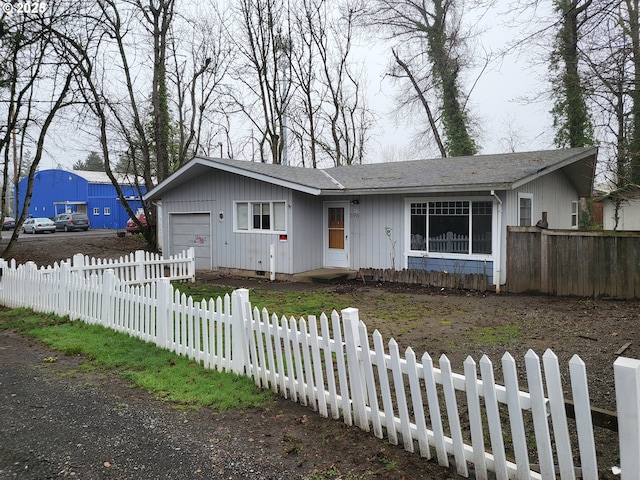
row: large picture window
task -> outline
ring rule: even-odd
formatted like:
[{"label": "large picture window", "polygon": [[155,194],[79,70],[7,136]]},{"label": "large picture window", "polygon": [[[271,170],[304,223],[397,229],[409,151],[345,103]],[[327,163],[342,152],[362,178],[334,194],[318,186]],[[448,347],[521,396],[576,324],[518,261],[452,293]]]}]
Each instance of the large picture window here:
[{"label": "large picture window", "polygon": [[236,202],[235,207],[235,227],[237,231],[256,232],[275,232],[282,233],[286,231],[285,201],[281,202]]},{"label": "large picture window", "polygon": [[469,254],[492,254],[492,217],[493,205],[492,201],[457,201],[432,201],[410,203],[411,250],[442,253]]}]

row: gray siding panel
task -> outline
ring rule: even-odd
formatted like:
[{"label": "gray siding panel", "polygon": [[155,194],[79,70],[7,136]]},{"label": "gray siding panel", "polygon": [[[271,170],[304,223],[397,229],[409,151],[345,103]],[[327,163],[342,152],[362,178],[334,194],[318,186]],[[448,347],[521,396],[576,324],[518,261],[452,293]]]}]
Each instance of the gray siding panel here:
[{"label": "gray siding panel", "polygon": [[[393,267],[392,252],[392,239],[395,243],[395,267],[400,270],[403,264],[404,226],[404,201],[402,196],[396,195],[382,195],[353,198],[359,202],[357,204],[351,203],[350,221],[351,233],[351,268],[355,269],[364,268],[389,268]],[[386,235],[386,227],[391,228],[391,240]]]},{"label": "gray siding panel", "polygon": [[[293,273],[291,249],[291,241],[280,241],[279,234],[269,233],[237,233],[233,232],[234,220],[234,201],[285,201],[289,207],[293,204],[291,190],[278,186],[266,184],[232,174],[213,170],[195,180],[190,182],[187,188],[179,188],[166,193],[162,199],[162,214],[164,222],[168,222],[171,214],[178,213],[211,212],[213,239],[213,254],[212,263],[215,268],[233,268],[269,271],[270,259],[270,244],[276,245],[276,272],[288,274]],[[291,208],[287,208],[287,234],[290,235],[292,225]],[[163,234],[165,243],[169,244],[171,233],[168,228]]]},{"label": "gray siding panel", "polygon": [[507,193],[507,204],[506,209],[508,213],[507,226],[519,226],[518,193],[529,193],[533,195],[533,204],[532,221],[533,225],[542,218],[542,212],[547,212],[549,228],[558,229],[571,229],[571,201],[578,201],[578,197],[574,187],[563,172],[555,171],[548,175],[539,178]]},{"label": "gray siding panel", "polygon": [[289,240],[292,246],[292,252],[293,271],[297,273],[322,268],[323,264],[323,237],[324,233],[323,218],[323,203],[324,199],[298,192],[293,192],[292,203],[292,223],[295,227],[289,230]]}]

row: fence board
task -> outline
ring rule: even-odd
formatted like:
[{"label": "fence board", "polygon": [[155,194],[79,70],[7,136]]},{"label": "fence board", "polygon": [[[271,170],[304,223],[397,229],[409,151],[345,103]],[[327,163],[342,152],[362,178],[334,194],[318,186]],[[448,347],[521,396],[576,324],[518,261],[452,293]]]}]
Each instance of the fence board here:
[{"label": "fence board", "polygon": [[557,357],[552,351],[548,350],[543,355],[543,361],[551,416],[561,478],[571,480],[575,480],[575,473],[573,463],[573,458],[564,403],[564,395],[561,382],[560,371]]},{"label": "fence board", "polygon": [[601,232],[566,230],[543,230],[536,227],[509,227],[507,235],[507,282],[504,290],[513,293],[537,292],[557,295],[602,296],[624,299],[640,298],[640,271],[637,267],[640,261],[640,232],[623,232],[605,231]]},{"label": "fence board", "polygon": [[525,365],[529,390],[531,397],[532,412],[534,424],[534,429],[541,473],[544,478],[555,478],[555,468],[549,428],[547,417],[546,401],[543,384],[539,357],[530,349],[525,356]]}]

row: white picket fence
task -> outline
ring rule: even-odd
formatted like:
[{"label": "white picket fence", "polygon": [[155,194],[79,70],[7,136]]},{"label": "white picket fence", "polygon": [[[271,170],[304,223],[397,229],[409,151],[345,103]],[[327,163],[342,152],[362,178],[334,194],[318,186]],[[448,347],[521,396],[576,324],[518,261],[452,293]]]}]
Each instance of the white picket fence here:
[{"label": "white picket fence", "polygon": [[149,283],[164,278],[173,281],[186,281],[195,282],[195,251],[192,247],[176,255],[165,257],[157,253],[139,250],[123,256],[117,259],[104,259],[91,257],[80,254],[76,254],[69,260],[49,266],[39,267],[33,262],[28,262],[23,265],[18,265],[13,261],[8,263],[4,260],[0,260],[5,267],[15,270],[22,269],[37,270],[40,274],[58,277],[65,274],[63,270],[68,269],[68,274],[77,273],[83,278],[88,279],[93,275],[101,275],[107,270],[111,270],[119,280],[128,285]]},{"label": "white picket fence", "polygon": [[[190,358],[211,369],[230,371],[252,377],[257,385],[315,409],[321,416],[344,420],[389,441],[426,458],[434,456],[442,466],[453,460],[457,474],[468,477],[472,465],[474,478],[521,479],[575,479],[578,464],[584,479],[598,479],[597,461],[584,363],[575,355],[570,362],[570,386],[563,386],[557,357],[548,350],[541,359],[531,350],[524,358],[528,393],[520,390],[515,360],[506,353],[501,362],[504,386],[496,384],[493,363],[485,356],[478,363],[470,358],[464,363],[464,375],[454,373],[447,357],[441,355],[437,369],[428,353],[418,358],[410,347],[402,354],[393,338],[385,345],[378,331],[371,335],[358,317],[358,310],[351,308],[327,316],[285,319],[251,307],[247,290],[238,290],[223,299],[196,302],[174,289],[167,279],[142,285],[128,285],[110,270],[86,278],[66,267],[58,278],[33,268],[16,268],[4,262],[0,303],[9,307],[25,307],[115,329]],[[614,364],[619,421],[620,459],[623,480],[638,479],[640,458],[640,361],[621,357]],[[576,407],[575,434],[571,436],[565,412],[564,392],[569,390]],[[532,469],[531,451],[537,452],[538,469]]]}]

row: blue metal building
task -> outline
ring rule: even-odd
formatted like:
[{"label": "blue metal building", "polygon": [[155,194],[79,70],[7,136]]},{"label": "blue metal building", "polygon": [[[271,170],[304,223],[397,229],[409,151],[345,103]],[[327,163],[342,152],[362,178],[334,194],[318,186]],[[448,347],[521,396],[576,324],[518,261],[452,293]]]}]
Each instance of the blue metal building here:
[{"label": "blue metal building", "polygon": [[[90,220],[92,228],[107,229],[124,229],[129,218],[117,195],[116,191],[106,173],[75,170],[71,171],[56,169],[37,171],[34,179],[33,192],[28,214],[35,217],[47,217],[52,218],[59,213],[72,212],[86,213]],[[120,186],[131,209],[135,212],[143,206],[137,189],[129,179],[123,177]],[[16,210],[16,215],[20,214],[23,208],[27,186],[26,176],[18,183],[18,193],[13,197],[19,199]],[[143,185],[141,193],[147,192]]]}]

